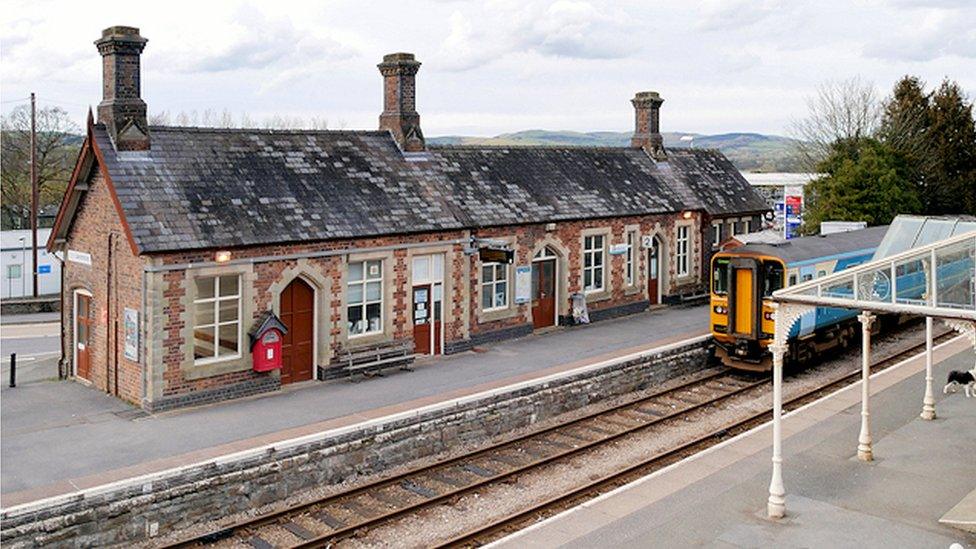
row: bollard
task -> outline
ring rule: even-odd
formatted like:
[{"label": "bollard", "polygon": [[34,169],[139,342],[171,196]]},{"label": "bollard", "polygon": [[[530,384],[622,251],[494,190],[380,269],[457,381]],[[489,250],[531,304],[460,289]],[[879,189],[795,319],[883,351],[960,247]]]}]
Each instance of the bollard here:
[{"label": "bollard", "polygon": [[10,372],[9,387],[12,388],[16,387],[16,353],[11,353],[10,358]]}]

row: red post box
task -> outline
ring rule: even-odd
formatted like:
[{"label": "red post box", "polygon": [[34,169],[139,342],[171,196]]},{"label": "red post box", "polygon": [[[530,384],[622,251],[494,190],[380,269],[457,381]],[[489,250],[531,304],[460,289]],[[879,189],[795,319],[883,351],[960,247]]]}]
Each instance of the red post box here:
[{"label": "red post box", "polygon": [[267,311],[258,318],[253,328],[249,333],[251,346],[253,370],[260,373],[282,368],[282,344],[283,336],[288,332],[287,328],[274,313]]}]

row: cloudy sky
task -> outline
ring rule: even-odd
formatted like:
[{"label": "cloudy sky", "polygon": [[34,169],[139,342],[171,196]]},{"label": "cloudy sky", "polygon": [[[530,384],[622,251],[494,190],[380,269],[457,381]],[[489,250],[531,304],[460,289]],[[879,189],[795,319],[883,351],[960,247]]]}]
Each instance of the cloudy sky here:
[{"label": "cloudy sky", "polygon": [[504,0],[477,2],[444,0],[354,1],[270,1],[64,2],[3,0],[0,42],[0,98],[5,113],[34,90],[42,104],[58,103],[80,122],[88,106],[100,101],[100,61],[93,43],[104,27],[121,24],[139,27],[149,42],[143,57],[143,96],[152,112],[224,110],[258,120],[274,115],[327,119],[331,128],[374,128],[381,107],[380,76],[375,66],[385,52],[412,51],[423,64],[418,79],[418,107],[427,136],[454,134],[487,135],[533,128],[588,131],[632,129],[630,98],[638,90],[658,90],[666,100],[662,113],[662,130],[710,133],[745,131],[784,134],[790,121],[805,114],[805,100],[823,80],[862,76],[886,93],[899,75],[918,74],[932,85],[947,76],[958,81],[972,99],[976,94],[976,3],[972,0],[908,0],[814,1],[738,0],[690,1]]}]

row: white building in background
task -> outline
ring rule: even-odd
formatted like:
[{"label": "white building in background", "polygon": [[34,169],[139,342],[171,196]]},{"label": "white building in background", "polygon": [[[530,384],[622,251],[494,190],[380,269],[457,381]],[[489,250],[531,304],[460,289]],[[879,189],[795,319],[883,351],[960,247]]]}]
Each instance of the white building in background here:
[{"label": "white building in background", "polygon": [[812,173],[756,173],[742,172],[744,177],[765,200],[774,213],[773,226],[775,230],[782,231],[786,238],[791,238],[796,235],[802,220],[802,215],[804,204],[804,186],[820,175]]},{"label": "white building in background", "polygon": [[[0,232],[0,294],[2,299],[32,296],[32,277],[31,230],[11,230]],[[61,264],[58,258],[47,252],[45,248],[51,229],[38,229],[38,295],[60,294]]]}]

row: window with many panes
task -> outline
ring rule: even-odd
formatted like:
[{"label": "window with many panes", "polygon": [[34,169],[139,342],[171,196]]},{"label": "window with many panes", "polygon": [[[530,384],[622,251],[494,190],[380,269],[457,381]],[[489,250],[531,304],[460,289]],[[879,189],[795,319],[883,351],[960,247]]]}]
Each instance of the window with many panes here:
[{"label": "window with many panes", "polygon": [[370,260],[349,263],[347,281],[347,321],[348,333],[350,337],[383,332],[383,260]]},{"label": "window with many panes", "polygon": [[240,328],[241,306],[240,274],[195,278],[196,294],[194,301],[194,358],[196,363],[203,363],[225,359],[240,357]]},{"label": "window with many panes", "polygon": [[603,235],[584,236],[583,257],[584,263],[583,267],[584,288],[584,292],[592,292],[604,290],[605,241]]},{"label": "window with many panes", "polygon": [[508,265],[503,263],[486,263],[482,265],[482,283],[481,294],[482,310],[487,311],[503,309],[508,306]]},{"label": "window with many panes", "polygon": [[687,276],[689,273],[689,226],[680,224],[677,228],[676,249],[676,266],[677,276]]},{"label": "window with many panes", "polygon": [[625,281],[628,286],[630,286],[634,284],[636,280],[636,264],[635,260],[634,249],[636,238],[636,233],[632,232],[628,232],[626,236],[625,274]]}]

